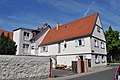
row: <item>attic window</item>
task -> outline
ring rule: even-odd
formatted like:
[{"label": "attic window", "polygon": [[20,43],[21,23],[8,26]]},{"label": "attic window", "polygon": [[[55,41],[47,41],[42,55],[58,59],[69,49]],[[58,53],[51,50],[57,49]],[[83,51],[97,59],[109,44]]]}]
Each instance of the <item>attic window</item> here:
[{"label": "attic window", "polygon": [[101,27],[97,26],[97,32],[101,33],[100,32],[100,28]]}]

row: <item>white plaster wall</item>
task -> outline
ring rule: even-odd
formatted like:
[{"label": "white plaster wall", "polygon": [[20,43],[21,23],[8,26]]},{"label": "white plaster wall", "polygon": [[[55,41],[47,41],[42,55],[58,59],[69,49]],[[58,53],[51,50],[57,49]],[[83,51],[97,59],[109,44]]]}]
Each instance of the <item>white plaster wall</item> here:
[{"label": "white plaster wall", "polygon": [[[21,30],[21,36],[20,37],[21,41],[20,46],[21,44],[22,53],[25,54],[31,54],[31,45],[30,41],[29,41],[32,37],[33,36],[31,32],[32,31],[25,30]],[[29,44],[28,53],[23,53],[23,44]],[[23,40],[25,39],[23,39],[24,33],[24,32],[28,32],[29,34],[29,40]]]},{"label": "white plaster wall", "polygon": [[[87,53],[91,53],[91,44],[90,37],[86,37],[85,39],[84,37],[85,44],[86,45],[82,46],[75,47],[76,42],[75,44],[75,40],[67,41],[66,40],[67,48],[64,49],[64,42],[60,43],[60,53],[58,53],[58,44],[55,44],[47,45],[48,49],[48,52],[41,52],[41,50],[40,51],[39,50],[40,54],[44,54],[44,53],[48,55],[59,55],[70,54],[74,54]],[[39,48],[41,49],[41,47]]]},{"label": "white plaster wall", "polygon": [[47,45],[48,49],[48,52],[42,52],[41,50],[41,46],[39,49],[39,53],[40,51],[39,55],[45,54],[46,56],[46,54],[49,55],[55,55],[59,54],[58,51],[58,44],[53,44],[51,45]]},{"label": "white plaster wall", "polygon": [[91,59],[91,56],[93,55],[89,54],[85,54],[83,55],[83,59],[84,61],[87,57],[87,59]]},{"label": "white plaster wall", "polygon": [[[30,41],[29,41],[32,37],[33,36],[31,32],[31,31],[19,29],[19,30],[14,31],[13,34],[13,39],[16,43],[17,47],[17,50],[16,55],[23,55],[27,53],[23,53],[23,44],[29,44],[28,53],[26,54],[30,54],[31,52],[31,46]],[[29,35],[29,40],[23,40],[25,39],[23,39],[24,33],[25,32],[31,33]]]},{"label": "white plaster wall", "polygon": [[16,42],[17,48],[16,55],[17,55],[21,53],[21,48],[20,50],[21,46],[20,48],[20,42],[21,38],[20,40],[21,33],[20,35],[21,31],[22,30],[16,30],[18,31],[14,31],[13,34],[13,41]]},{"label": "white plaster wall", "polygon": [[96,24],[100,26],[98,27],[102,27],[100,28],[100,32],[101,33],[97,32],[97,26],[95,26],[92,36],[96,37],[105,41],[106,41],[105,38],[103,28],[100,21],[100,18],[98,16]]},{"label": "white plaster wall", "polygon": [[[103,54],[107,54],[106,47],[106,43],[102,41],[97,39],[92,37],[91,40],[91,45],[92,49],[94,52],[92,53]],[[96,47],[94,46],[95,42],[93,41],[96,39],[98,42],[99,47]],[[102,49],[101,46],[101,42],[103,42],[105,47],[105,49]]]},{"label": "white plaster wall", "polygon": [[[85,44],[86,45],[82,46],[75,47],[76,42],[75,44],[75,40],[68,41],[66,42],[67,46],[68,47],[64,49],[64,42],[60,43],[60,53],[58,53],[58,44],[55,44],[47,45],[48,49],[48,52],[41,52],[41,51],[40,49],[40,54],[45,53],[49,55],[59,55],[70,54],[74,54],[87,53],[91,53],[91,46],[90,37],[86,37],[85,39],[84,37]],[[41,50],[41,47],[40,48]]]},{"label": "white plaster wall", "polygon": [[[67,55],[63,56],[57,56],[57,64],[63,65],[62,64],[64,65],[71,66],[72,66],[72,61],[78,61],[78,56],[80,55]],[[91,59],[92,57],[92,55],[90,54],[84,54],[83,57],[83,59],[88,58],[86,59]]]},{"label": "white plaster wall", "polygon": [[[84,39],[85,44],[84,42],[84,44],[86,45],[82,46],[75,47],[75,40],[68,41],[66,42],[67,46],[68,47],[64,49],[64,45],[65,44],[61,43],[61,54],[67,54],[65,53],[72,54],[85,53],[91,53],[91,46],[90,41],[90,37],[85,37],[87,38],[81,38]],[[76,40],[78,40],[77,38]]]},{"label": "white plaster wall", "polygon": [[101,33],[97,32],[97,26],[95,26],[92,36],[96,37],[105,41],[106,41],[105,38],[104,34],[103,29],[100,28],[100,32]]},{"label": "white plaster wall", "polygon": [[61,65],[64,64],[62,65],[72,66],[72,61],[77,61],[76,56],[78,55],[68,55],[66,56],[57,56],[57,64]]},{"label": "white plaster wall", "polygon": [[101,22],[99,15],[96,22],[97,26],[98,24],[102,29],[102,25]]}]

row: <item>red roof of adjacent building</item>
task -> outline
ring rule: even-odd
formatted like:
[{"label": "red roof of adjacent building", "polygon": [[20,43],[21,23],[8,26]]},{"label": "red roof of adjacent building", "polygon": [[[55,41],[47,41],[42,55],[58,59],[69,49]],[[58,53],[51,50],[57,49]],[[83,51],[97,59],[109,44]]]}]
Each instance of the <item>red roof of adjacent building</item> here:
[{"label": "red roof of adjacent building", "polygon": [[42,46],[43,45],[51,44],[56,43],[61,41],[73,39],[85,36],[92,34],[93,29],[95,25],[98,14],[99,13],[94,13],[96,14],[93,14],[89,16],[82,18],[79,19],[68,23],[60,26],[59,27],[57,31],[56,28],[54,28],[50,30],[49,31],[45,37],[40,45]]},{"label": "red roof of adjacent building", "polygon": [[3,31],[4,33],[5,36],[7,36],[8,32],[9,34],[11,39],[13,39],[13,32],[10,32],[4,30],[0,30],[0,36]]}]

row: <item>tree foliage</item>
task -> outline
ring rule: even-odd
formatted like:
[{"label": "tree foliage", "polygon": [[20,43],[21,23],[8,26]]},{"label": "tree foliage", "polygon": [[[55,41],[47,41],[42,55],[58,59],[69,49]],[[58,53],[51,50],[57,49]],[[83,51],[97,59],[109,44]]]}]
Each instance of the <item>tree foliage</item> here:
[{"label": "tree foliage", "polygon": [[112,29],[111,25],[109,28],[105,33],[106,40],[107,52],[110,53],[119,53],[120,51],[120,45],[119,32]]},{"label": "tree foliage", "polygon": [[0,38],[0,55],[15,55],[17,46],[16,47],[15,43],[10,37],[9,32],[6,37],[4,34],[4,33],[5,32],[1,33]]}]

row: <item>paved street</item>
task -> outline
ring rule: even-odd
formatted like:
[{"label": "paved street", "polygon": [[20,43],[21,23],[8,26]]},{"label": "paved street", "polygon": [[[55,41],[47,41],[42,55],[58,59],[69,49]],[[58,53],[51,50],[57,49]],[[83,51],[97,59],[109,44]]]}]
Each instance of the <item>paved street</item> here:
[{"label": "paved street", "polygon": [[74,73],[71,71],[59,70],[54,69],[53,71],[53,75],[56,77],[63,77],[73,75],[77,74],[78,73]]},{"label": "paved street", "polygon": [[87,75],[75,78],[69,79],[67,80],[114,80],[114,76],[115,72],[116,69],[114,69],[116,68],[112,69],[100,72]]}]

